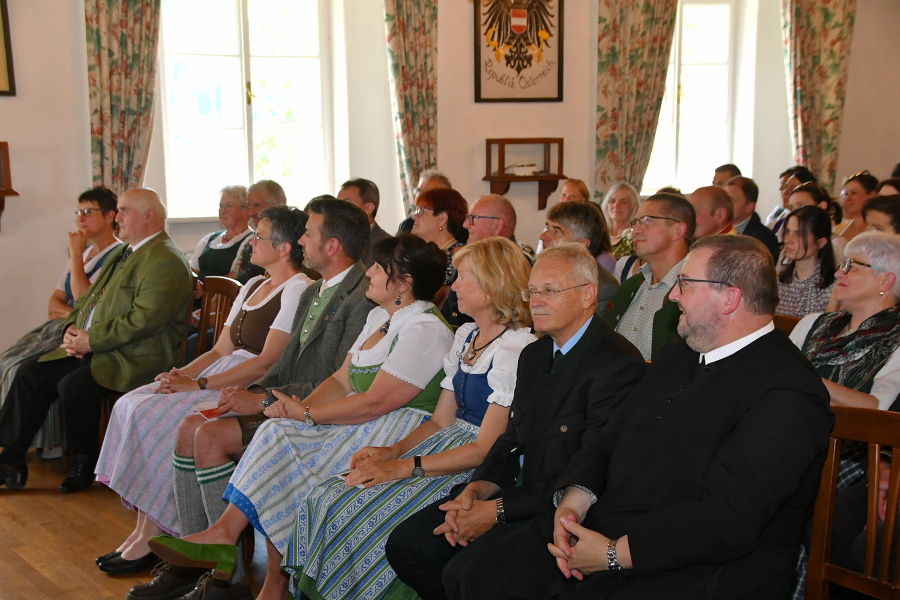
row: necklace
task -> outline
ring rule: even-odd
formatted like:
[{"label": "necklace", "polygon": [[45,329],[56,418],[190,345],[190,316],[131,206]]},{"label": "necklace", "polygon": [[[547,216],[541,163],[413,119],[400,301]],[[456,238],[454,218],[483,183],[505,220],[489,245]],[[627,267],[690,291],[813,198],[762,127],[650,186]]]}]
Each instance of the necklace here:
[{"label": "necklace", "polygon": [[379,329],[380,333],[384,336],[386,336],[389,330],[391,319],[389,318]]},{"label": "necklace", "polygon": [[[499,338],[509,329],[506,326],[499,334],[486,343],[480,347],[475,347],[475,340],[474,338],[471,344],[469,353],[466,356],[466,360],[470,361],[474,360],[477,354]],[[476,334],[476,340],[478,335]]]}]

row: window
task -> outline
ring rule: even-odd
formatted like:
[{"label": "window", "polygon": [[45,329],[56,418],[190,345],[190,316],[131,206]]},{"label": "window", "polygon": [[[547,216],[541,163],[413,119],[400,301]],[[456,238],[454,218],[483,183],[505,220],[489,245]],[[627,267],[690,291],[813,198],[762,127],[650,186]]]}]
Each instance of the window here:
[{"label": "window", "polygon": [[162,6],[162,86],[166,185],[169,214],[172,218],[210,217],[217,214],[218,192],[224,185],[248,184],[259,179],[273,179],[283,186],[290,202],[300,202],[333,187],[326,109],[327,94],[319,0],[164,0]]},{"label": "window", "polygon": [[732,160],[732,105],[733,9],[730,1],[681,0],[679,7],[666,84],[652,153],[641,191],[642,195],[648,195],[665,186],[676,186],[687,194],[698,187],[711,184],[713,169]]}]

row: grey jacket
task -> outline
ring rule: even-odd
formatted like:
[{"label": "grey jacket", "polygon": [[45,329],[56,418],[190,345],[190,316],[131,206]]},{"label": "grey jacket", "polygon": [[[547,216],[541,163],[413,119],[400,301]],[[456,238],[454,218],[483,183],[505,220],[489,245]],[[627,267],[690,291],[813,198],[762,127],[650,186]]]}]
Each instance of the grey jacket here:
[{"label": "grey jacket", "polygon": [[339,285],[327,308],[310,333],[305,344],[301,345],[299,335],[311,304],[317,296],[323,280],[309,287],[301,296],[292,328],[291,338],[281,358],[256,382],[247,388],[253,391],[273,388],[288,394],[303,398],[310,394],[320,383],[334,373],[342,365],[347,353],[363,328],[369,311],[375,306],[365,295],[368,284],[363,264],[358,261]]}]

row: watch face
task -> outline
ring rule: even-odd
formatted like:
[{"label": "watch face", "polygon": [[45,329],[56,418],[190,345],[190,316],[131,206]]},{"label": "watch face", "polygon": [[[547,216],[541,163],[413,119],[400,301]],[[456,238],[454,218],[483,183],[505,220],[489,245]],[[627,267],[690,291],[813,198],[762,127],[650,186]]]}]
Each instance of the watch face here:
[{"label": "watch face", "polygon": [[425,475],[424,471],[421,467],[417,467],[413,469],[413,477],[424,477]]}]

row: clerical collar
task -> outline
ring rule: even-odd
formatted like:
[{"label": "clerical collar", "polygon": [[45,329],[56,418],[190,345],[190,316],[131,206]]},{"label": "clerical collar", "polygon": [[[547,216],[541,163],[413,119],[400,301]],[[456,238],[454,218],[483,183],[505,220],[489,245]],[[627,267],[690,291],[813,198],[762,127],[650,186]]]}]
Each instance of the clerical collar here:
[{"label": "clerical collar", "polygon": [[736,353],[761,337],[774,330],[774,323],[771,321],[759,329],[745,336],[718,348],[706,353],[699,354],[698,362],[704,362],[708,365],[732,355]]}]

